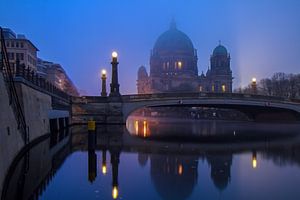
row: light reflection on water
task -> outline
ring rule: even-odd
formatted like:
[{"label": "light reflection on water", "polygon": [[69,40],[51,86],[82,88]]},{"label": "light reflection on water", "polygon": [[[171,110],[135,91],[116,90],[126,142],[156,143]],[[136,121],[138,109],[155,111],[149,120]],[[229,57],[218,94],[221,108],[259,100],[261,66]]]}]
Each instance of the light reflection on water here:
[{"label": "light reflection on water", "polygon": [[[237,142],[209,143],[182,143],[178,140],[171,142],[146,139],[158,133],[165,133],[161,130],[169,126],[170,121],[163,122],[155,122],[145,118],[135,119],[126,126],[134,136],[128,135],[125,126],[97,126],[97,133],[86,133],[86,127],[72,127],[72,134],[53,146],[50,138],[33,147],[26,156],[22,157],[7,180],[4,199],[143,199],[148,200],[157,199],[253,199],[300,199],[300,192],[298,188],[300,182],[300,138],[297,136],[273,140],[264,136],[261,140]],[[276,134],[273,125],[260,124],[252,128],[254,124],[219,122],[204,122],[206,126],[195,121],[187,123],[185,130],[179,122],[172,125],[179,127],[172,129],[178,134],[191,134],[192,129],[197,137],[203,133],[207,135],[218,135],[219,131],[226,135],[228,130],[232,135],[234,128],[236,135],[248,133],[245,126],[251,129],[250,133],[258,135],[261,133]],[[281,133],[295,133],[297,125],[285,125],[284,130],[277,130]],[[199,126],[208,130],[198,132]]]},{"label": "light reflection on water", "polygon": [[263,139],[292,136],[299,134],[300,124],[294,123],[295,124],[259,123],[244,121],[246,122],[227,121],[205,120],[196,120],[176,118],[161,118],[153,117],[131,116],[127,119],[126,126],[128,132],[132,135],[144,138],[156,139],[168,141],[184,141],[199,142],[216,141],[216,140],[229,142],[236,141],[237,139],[246,141],[255,139],[259,140]]}]

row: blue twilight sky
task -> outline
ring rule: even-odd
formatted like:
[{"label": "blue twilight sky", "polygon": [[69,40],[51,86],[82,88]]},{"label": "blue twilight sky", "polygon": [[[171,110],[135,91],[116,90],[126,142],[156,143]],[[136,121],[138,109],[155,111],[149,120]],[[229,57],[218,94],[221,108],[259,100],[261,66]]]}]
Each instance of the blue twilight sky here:
[{"label": "blue twilight sky", "polygon": [[260,78],[271,76],[275,72],[300,73],[300,0],[147,0],[47,0],[0,0],[0,26],[8,27],[17,33],[26,35],[39,49],[38,56],[43,59],[59,63],[63,66],[75,84],[84,94],[95,95],[100,94],[100,69],[105,68],[110,69],[110,57],[113,50],[119,51],[119,76],[121,93],[136,93],[136,73],[139,66],[144,65],[149,71],[149,62],[150,52],[158,36],[169,28],[170,22],[173,16],[177,23],[177,27],[189,36],[198,52],[198,64],[199,72],[206,71],[209,64],[209,58],[213,49],[220,39],[231,55],[231,64],[234,76],[234,87],[245,86],[253,76]]}]

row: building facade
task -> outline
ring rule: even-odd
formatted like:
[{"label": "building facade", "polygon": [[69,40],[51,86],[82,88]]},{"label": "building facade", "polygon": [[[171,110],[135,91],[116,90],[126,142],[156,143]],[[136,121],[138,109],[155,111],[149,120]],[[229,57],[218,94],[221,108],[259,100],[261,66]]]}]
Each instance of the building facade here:
[{"label": "building facade", "polygon": [[78,90],[69,77],[61,65],[59,64],[43,60],[39,58],[38,61],[37,65],[38,69],[37,73],[42,77],[44,78],[53,84],[58,88],[70,95],[75,96],[79,96]]},{"label": "building facade", "polygon": [[197,50],[195,49],[191,40],[186,34],[177,29],[175,22],[172,22],[170,28],[160,36],[158,38],[151,53],[150,60],[150,75],[144,66],[141,66],[138,70],[137,89],[139,94],[172,92],[232,92],[232,72],[230,68],[230,56],[225,47],[220,44],[214,49],[210,59],[210,67],[205,74],[198,75],[197,59]]},{"label": "building facade", "polygon": [[33,71],[37,72],[37,52],[38,50],[36,46],[29,40],[23,35],[16,35],[11,29],[5,28],[4,27],[3,32],[6,48],[7,48],[8,58],[13,71],[15,71],[15,67],[18,59],[21,65],[22,64],[29,68]]}]

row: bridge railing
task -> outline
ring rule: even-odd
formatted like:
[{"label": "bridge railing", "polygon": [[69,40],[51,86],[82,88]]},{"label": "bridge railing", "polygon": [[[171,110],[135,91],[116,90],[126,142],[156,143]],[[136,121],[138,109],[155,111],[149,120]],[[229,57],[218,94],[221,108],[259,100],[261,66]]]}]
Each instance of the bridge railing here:
[{"label": "bridge railing", "polygon": [[26,83],[30,84],[35,86],[43,91],[45,91],[51,95],[55,95],[66,100],[67,100],[71,97],[68,94],[44,78],[40,76],[28,67],[26,68],[23,64],[19,64],[17,61],[16,69],[14,77],[15,80],[19,80],[22,81],[22,79],[26,81]]},{"label": "bridge railing", "polygon": [[[291,101],[291,100],[280,97],[269,96],[257,95],[250,94],[232,93],[209,93],[200,92],[196,93],[166,93],[146,94],[140,94],[126,95],[122,95],[122,100],[125,102],[132,101],[147,100],[151,100],[169,98],[174,98],[178,99],[183,98],[181,99],[190,98],[218,98],[239,99],[255,100],[276,101],[281,101],[279,102],[287,101]],[[300,99],[298,102],[300,103]]]}]

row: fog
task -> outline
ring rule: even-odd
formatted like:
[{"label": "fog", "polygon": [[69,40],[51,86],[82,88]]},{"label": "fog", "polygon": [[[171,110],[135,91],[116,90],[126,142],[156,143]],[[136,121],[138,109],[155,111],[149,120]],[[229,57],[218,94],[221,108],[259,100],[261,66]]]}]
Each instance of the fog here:
[{"label": "fog", "polygon": [[153,0],[149,1],[133,0],[117,0],[113,1],[105,0],[64,0],[1,0],[0,25],[11,29],[17,33],[26,35],[39,49],[38,56],[43,59],[59,63],[63,66],[77,87],[86,94],[93,95],[100,95],[100,72],[103,68],[107,69],[110,76],[110,59],[112,51],[117,51],[119,56],[119,73],[120,89],[122,94],[136,93],[137,70],[142,64],[149,70],[150,52],[157,38],[168,29],[172,18],[177,22],[177,28],[189,36],[198,52],[198,65],[199,73],[206,72],[213,49],[218,45],[219,41],[226,47],[231,56],[231,66],[234,78],[233,84],[234,88],[247,85],[253,76],[259,79],[271,76],[274,72],[299,73],[300,39],[300,0],[221,0]]}]

